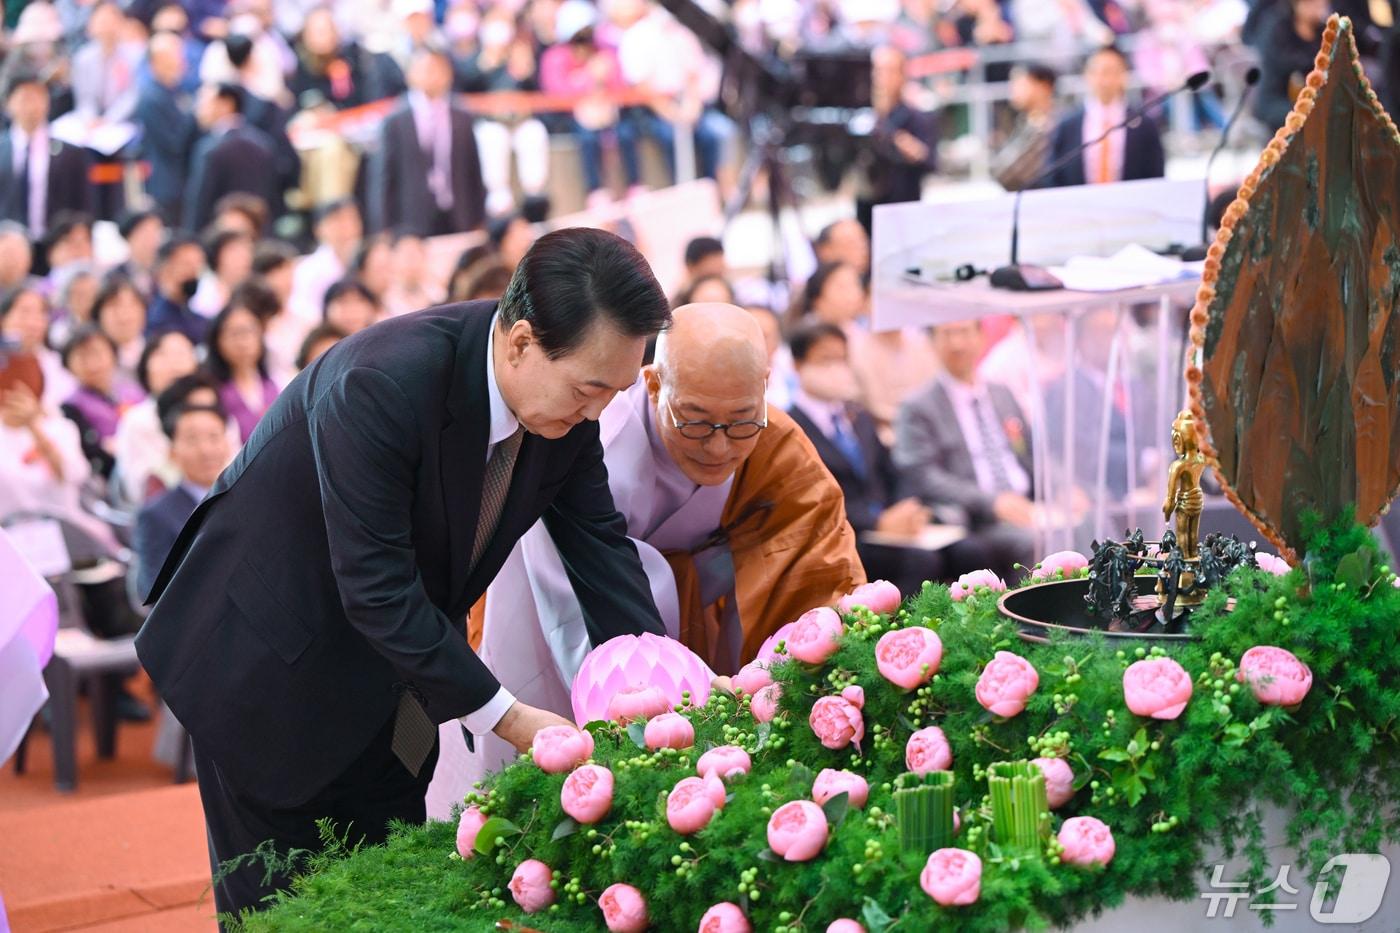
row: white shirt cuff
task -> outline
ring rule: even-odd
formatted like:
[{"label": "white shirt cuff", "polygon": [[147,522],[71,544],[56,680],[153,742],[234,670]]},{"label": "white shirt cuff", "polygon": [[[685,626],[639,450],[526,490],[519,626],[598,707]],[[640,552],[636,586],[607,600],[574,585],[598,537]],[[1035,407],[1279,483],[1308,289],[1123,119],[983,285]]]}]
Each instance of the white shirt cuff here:
[{"label": "white shirt cuff", "polygon": [[516,701],[514,696],[502,686],[495,695],[485,704],[473,712],[462,717],[458,720],[471,734],[484,736],[492,732],[496,726]]}]

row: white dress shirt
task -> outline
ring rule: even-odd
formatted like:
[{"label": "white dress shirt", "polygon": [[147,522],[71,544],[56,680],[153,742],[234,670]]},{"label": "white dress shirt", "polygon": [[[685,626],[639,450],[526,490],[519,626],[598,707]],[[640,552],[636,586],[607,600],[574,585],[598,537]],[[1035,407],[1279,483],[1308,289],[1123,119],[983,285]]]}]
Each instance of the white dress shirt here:
[{"label": "white dress shirt", "polygon": [[[1110,134],[1104,142],[1086,149],[1083,155],[1086,183],[1094,183],[1098,180],[1098,173],[1104,144],[1109,147],[1109,181],[1122,181],[1124,174],[1124,157],[1127,129],[1119,129]],[[1110,127],[1121,123],[1126,117],[1126,104],[1122,99],[1106,106],[1090,96],[1085,101],[1082,141],[1087,142],[1100,136]]]},{"label": "white dress shirt", "polygon": [[27,156],[29,193],[26,217],[31,236],[36,239],[46,232],[46,206],[47,184],[50,164],[49,153],[49,135],[46,127],[40,126],[32,136],[13,123],[10,130],[14,177],[18,178],[24,169],[21,159]]},{"label": "white dress shirt", "polygon": [[792,391],[791,397],[792,405],[806,415],[828,439],[833,439],[835,432],[835,426],[839,423],[842,430],[852,437],[855,436],[854,427],[849,417],[844,403],[816,400],[799,387]]},{"label": "white dress shirt", "polygon": [[[991,458],[998,457],[1011,491],[1024,496],[1029,495],[1031,488],[1030,479],[1017,457],[1013,454],[985,383],[969,384],[943,375],[940,380],[952,404],[964,441],[970,454],[979,488],[988,493],[998,492]],[[984,434],[974,403],[983,408],[997,423],[989,449],[983,442]]]},{"label": "white dress shirt", "polygon": [[[494,368],[494,336],[497,329],[498,318],[493,318],[489,333],[486,369],[489,411],[488,446],[486,456],[488,462],[497,445],[517,432],[520,422],[506,404],[499,388]],[[476,735],[485,735],[491,732],[517,700],[506,688],[501,687],[493,697],[475,711],[460,718],[461,724],[470,732]]]}]

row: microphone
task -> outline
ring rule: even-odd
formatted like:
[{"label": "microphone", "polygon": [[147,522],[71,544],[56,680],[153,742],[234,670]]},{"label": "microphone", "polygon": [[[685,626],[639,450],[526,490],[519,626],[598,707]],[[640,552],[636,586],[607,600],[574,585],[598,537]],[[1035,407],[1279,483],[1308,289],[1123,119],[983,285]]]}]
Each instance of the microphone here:
[{"label": "microphone", "polygon": [[[1025,188],[1032,188],[1042,182],[1090,148],[1102,142],[1116,131],[1137,125],[1154,108],[1182,91],[1196,93],[1210,81],[1210,71],[1201,71],[1191,75],[1182,85],[1151,97],[1137,106],[1129,108],[1124,120],[1093,139],[1082,143],[1045,167]],[[1018,291],[1063,288],[1063,283],[1043,267],[1019,263],[1019,210],[1024,189],[1017,190],[1013,203],[1010,263],[993,271],[989,278],[992,287]]]},{"label": "microphone", "polygon": [[1216,158],[1227,146],[1231,130],[1243,113],[1246,104],[1261,77],[1261,68],[1251,65],[1244,77],[1244,86],[1235,107],[1221,132],[1220,139],[1210,154],[1205,167],[1203,185],[1204,190],[1203,205],[1200,227],[1200,245],[1188,248],[1181,253],[1182,261],[1198,261],[1205,258],[1208,247],[1208,221],[1211,203],[1210,188],[1211,169]]}]

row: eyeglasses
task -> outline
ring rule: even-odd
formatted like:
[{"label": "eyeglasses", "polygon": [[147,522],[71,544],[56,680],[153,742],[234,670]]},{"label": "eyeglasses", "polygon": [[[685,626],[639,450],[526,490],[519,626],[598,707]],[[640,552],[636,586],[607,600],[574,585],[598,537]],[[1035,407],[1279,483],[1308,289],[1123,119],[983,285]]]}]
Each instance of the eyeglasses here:
[{"label": "eyeglasses", "polygon": [[705,440],[718,431],[723,431],[730,440],[742,440],[751,439],[768,426],[766,404],[764,408],[764,416],[762,420],[747,420],[728,423],[713,423],[701,420],[681,421],[676,415],[668,399],[666,404],[668,415],[675,429],[685,438],[695,440]]}]

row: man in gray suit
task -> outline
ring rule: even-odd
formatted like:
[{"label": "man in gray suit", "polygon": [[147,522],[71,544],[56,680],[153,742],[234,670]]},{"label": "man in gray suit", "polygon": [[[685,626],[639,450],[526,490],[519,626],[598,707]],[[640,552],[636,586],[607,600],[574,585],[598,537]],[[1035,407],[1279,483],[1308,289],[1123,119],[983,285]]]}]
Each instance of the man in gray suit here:
[{"label": "man in gray suit", "polygon": [[970,532],[962,554],[978,566],[951,568],[959,572],[987,566],[1009,580],[1017,563],[1030,566],[1034,559],[1031,446],[1028,424],[1008,388],[979,381],[975,371],[985,345],[981,325],[975,321],[941,325],[931,329],[931,340],[945,372],[902,404],[897,416],[894,460],[906,492],[917,497],[945,519],[964,522]]}]

